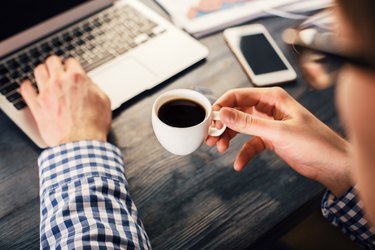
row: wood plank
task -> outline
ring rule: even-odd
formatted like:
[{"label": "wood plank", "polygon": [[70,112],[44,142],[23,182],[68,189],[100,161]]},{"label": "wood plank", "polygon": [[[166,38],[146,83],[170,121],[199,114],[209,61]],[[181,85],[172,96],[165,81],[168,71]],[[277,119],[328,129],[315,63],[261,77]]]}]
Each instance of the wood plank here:
[{"label": "wood plank", "polygon": [[28,202],[28,204],[19,209],[15,209],[13,213],[8,214],[0,219],[0,249],[26,249],[30,250],[35,249],[39,249],[39,197],[33,200]]}]

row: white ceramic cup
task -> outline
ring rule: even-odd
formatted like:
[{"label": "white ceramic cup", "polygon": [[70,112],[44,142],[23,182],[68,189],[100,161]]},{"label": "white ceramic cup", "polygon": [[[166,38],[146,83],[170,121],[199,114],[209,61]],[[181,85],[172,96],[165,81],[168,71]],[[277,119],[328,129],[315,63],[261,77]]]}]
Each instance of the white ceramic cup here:
[{"label": "white ceramic cup", "polygon": [[[152,124],[154,132],[158,140],[163,147],[170,152],[177,155],[186,155],[195,151],[203,142],[208,135],[213,136],[220,136],[225,131],[226,127],[224,126],[220,129],[211,126],[213,120],[220,120],[219,116],[219,112],[212,111],[212,106],[209,100],[202,94],[196,91],[188,89],[176,89],[164,93],[158,97],[154,103],[152,110]],[[186,99],[191,100],[201,105],[205,110],[206,115],[203,121],[196,125],[189,127],[185,127],[183,128],[170,126],[159,119],[158,113],[161,106],[165,103],[176,99]]]}]

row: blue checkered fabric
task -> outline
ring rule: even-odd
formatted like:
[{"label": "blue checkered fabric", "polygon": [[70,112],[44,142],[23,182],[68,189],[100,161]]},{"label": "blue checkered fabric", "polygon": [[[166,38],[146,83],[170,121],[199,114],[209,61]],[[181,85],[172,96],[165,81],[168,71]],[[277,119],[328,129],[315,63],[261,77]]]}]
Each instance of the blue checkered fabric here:
[{"label": "blue checkered fabric", "polygon": [[111,144],[95,141],[80,141],[62,145],[43,151],[38,160],[40,180],[41,217],[40,232],[40,239],[41,249],[150,249],[150,243],[134,204],[129,194],[127,181],[124,174],[124,165],[120,150]]},{"label": "blue checkered fabric", "polygon": [[326,192],[323,198],[322,203],[322,210],[323,216],[327,218],[331,223],[339,228],[346,234],[354,241],[360,245],[367,249],[375,249],[375,239],[374,228],[370,226],[363,213],[363,206],[361,202],[357,197],[355,188],[351,188],[342,196],[338,198],[329,191]]}]

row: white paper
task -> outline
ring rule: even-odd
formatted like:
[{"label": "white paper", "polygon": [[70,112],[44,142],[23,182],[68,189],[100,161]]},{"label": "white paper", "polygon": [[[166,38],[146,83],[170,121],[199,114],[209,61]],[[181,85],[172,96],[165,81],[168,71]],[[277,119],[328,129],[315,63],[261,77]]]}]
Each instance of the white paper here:
[{"label": "white paper", "polygon": [[175,24],[197,37],[205,35],[215,31],[221,30],[227,27],[241,23],[253,19],[270,14],[269,10],[281,8],[284,11],[297,11],[310,10],[327,6],[332,0],[156,0],[170,15]]}]

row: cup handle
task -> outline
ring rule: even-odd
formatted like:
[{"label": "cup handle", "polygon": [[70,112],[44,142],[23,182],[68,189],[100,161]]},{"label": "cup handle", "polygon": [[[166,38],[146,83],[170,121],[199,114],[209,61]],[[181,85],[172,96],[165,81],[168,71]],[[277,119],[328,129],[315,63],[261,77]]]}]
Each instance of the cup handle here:
[{"label": "cup handle", "polygon": [[[222,135],[226,128],[227,128],[226,125],[223,124],[223,127],[220,129],[218,129],[214,127],[210,126],[208,134],[210,136],[218,137],[218,136]],[[219,121],[220,121],[220,119],[219,112],[217,111],[213,111],[212,114],[213,117],[212,120]]]}]

